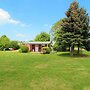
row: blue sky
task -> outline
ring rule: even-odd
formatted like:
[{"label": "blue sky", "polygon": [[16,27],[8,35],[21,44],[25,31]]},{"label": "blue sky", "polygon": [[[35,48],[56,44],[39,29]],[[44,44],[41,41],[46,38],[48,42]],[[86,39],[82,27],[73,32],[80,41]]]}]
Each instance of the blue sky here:
[{"label": "blue sky", "polygon": [[[60,19],[64,17],[65,17],[65,13],[67,10],[71,2],[75,0],[0,0],[0,36],[2,36],[4,34],[8,36],[11,40],[19,40],[23,41],[28,40],[33,40],[37,34],[38,34],[43,31],[47,32],[48,34],[50,31],[50,29],[52,25]],[[87,11],[89,14],[90,16],[90,0],[77,0],[79,3],[80,7],[84,7]]]}]

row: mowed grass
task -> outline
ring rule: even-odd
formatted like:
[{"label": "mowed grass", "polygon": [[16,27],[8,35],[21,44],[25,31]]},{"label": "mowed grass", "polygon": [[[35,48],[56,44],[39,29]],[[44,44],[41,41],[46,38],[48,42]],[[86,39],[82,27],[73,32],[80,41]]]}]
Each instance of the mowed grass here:
[{"label": "mowed grass", "polygon": [[90,90],[90,52],[85,52],[87,55],[79,57],[71,57],[67,54],[61,54],[63,53],[56,54],[44,55],[38,54],[26,53],[28,54],[23,54],[16,52],[0,52],[0,90]]}]

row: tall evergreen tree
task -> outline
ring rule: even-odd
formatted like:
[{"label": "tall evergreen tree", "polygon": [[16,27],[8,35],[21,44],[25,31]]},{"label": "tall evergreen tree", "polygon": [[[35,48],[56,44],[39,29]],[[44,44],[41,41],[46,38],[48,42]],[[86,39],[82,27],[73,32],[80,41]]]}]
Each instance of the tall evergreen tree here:
[{"label": "tall evergreen tree", "polygon": [[75,1],[72,3],[71,4],[67,12],[66,11],[66,15],[67,17],[63,20],[62,29],[62,42],[64,42],[68,44],[71,48],[71,54],[73,55],[75,45],[76,46],[78,47],[78,52],[77,52],[79,55],[79,48],[84,45],[84,43],[88,40],[89,28],[88,29],[89,25],[89,17],[85,9],[83,8],[79,8],[79,6],[77,2]]}]

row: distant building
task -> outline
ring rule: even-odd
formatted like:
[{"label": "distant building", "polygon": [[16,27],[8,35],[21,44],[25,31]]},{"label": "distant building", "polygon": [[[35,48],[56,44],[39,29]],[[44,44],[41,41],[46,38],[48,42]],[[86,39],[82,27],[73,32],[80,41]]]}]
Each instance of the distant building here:
[{"label": "distant building", "polygon": [[41,48],[43,47],[47,47],[52,43],[50,42],[23,42],[24,45],[28,46],[29,50],[29,51],[36,52],[41,52]]}]

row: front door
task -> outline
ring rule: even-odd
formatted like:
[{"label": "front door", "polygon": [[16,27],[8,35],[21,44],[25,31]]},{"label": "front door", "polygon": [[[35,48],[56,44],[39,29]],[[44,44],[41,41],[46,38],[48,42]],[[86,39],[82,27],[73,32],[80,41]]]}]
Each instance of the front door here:
[{"label": "front door", "polygon": [[39,50],[39,49],[38,45],[35,45],[35,52],[38,52]]}]

